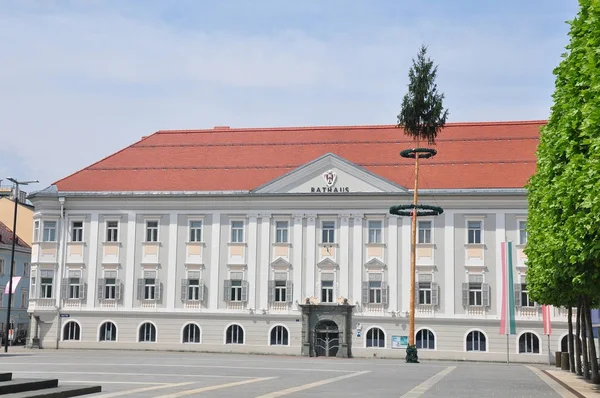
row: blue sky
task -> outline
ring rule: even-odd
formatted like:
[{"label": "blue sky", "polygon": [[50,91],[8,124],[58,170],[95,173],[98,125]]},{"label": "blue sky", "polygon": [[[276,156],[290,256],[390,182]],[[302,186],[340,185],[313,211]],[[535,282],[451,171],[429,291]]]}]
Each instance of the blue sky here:
[{"label": "blue sky", "polygon": [[0,0],[0,93],[0,178],[40,179],[38,190],[160,129],[210,128],[216,125],[240,127],[318,125],[394,124],[406,88],[408,68],[421,43],[429,46],[429,54],[439,66],[438,87],[446,96],[445,104],[450,110],[450,121],[530,120],[548,118],[554,84],[553,69],[557,66],[568,40],[568,21],[577,14],[576,0],[481,1],[467,0],[173,0]]}]

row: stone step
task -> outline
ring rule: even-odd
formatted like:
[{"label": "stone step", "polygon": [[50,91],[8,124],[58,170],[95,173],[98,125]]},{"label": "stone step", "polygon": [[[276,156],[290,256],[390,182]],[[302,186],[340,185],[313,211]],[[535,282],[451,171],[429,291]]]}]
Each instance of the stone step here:
[{"label": "stone step", "polygon": [[61,385],[61,386],[34,391],[29,391],[5,395],[1,398],[66,398],[98,393],[102,391],[101,386],[95,386],[81,385],[75,386],[67,385],[69,386]]},{"label": "stone step", "polygon": [[17,393],[31,391],[41,390],[58,386],[58,379],[47,379],[43,380],[39,379],[13,379],[13,380],[2,382],[0,382],[0,395],[12,394]]},{"label": "stone step", "polygon": [[0,373],[0,382],[3,382],[12,380],[12,373]]}]

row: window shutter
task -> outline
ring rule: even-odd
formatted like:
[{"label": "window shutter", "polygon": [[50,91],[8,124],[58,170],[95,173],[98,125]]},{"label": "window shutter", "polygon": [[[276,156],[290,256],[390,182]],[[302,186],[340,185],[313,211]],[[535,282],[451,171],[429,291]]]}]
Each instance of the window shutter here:
[{"label": "window shutter", "polygon": [[514,301],[515,307],[519,308],[520,307],[522,306],[521,295],[521,285],[520,283],[516,283],[515,285],[514,283]]},{"label": "window shutter", "polygon": [[162,300],[162,292],[163,284],[160,282],[159,281],[156,285],[155,299],[157,302],[161,302]]},{"label": "window shutter", "polygon": [[248,292],[249,286],[248,281],[242,281],[241,297],[241,301],[243,302],[247,302],[248,300]]},{"label": "window shutter", "polygon": [[143,277],[137,280],[137,299],[139,300],[143,300],[144,298],[144,286],[145,286]]},{"label": "window shutter", "polygon": [[205,299],[205,285],[203,280],[200,280],[199,283],[199,299],[200,301],[204,301]]},{"label": "window shutter", "polygon": [[365,303],[369,303],[369,282],[364,281],[363,283],[362,281],[362,302]]},{"label": "window shutter", "polygon": [[82,283],[84,284],[80,284],[79,289],[79,299],[84,300],[86,299],[87,287],[87,283]]},{"label": "window shutter", "polygon": [[104,295],[105,280],[103,278],[99,278],[101,279],[98,279],[97,298],[98,300],[102,300],[105,298]]},{"label": "window shutter", "polygon": [[465,282],[463,282],[462,285],[462,305],[466,307],[467,306],[469,305],[469,283]]},{"label": "window shutter", "polygon": [[62,284],[61,289],[62,299],[67,299],[69,298],[68,294],[69,280],[68,278],[63,278],[62,280]]},{"label": "window shutter", "polygon": [[226,302],[230,302],[231,300],[231,289],[232,285],[231,284],[231,280],[224,280],[224,301]]},{"label": "window shutter", "polygon": [[437,283],[433,282],[431,283],[432,297],[432,305],[435,306],[439,306],[439,287]]},{"label": "window shutter", "polygon": [[120,302],[122,294],[123,286],[120,280],[116,278],[115,283],[115,300]]},{"label": "window shutter", "polygon": [[271,303],[275,301],[275,281],[273,280],[269,280],[268,283],[268,302]]},{"label": "window shutter", "polygon": [[485,307],[490,307],[490,291],[489,284],[487,283],[483,283],[482,286],[482,305]]},{"label": "window shutter", "polygon": [[286,283],[286,302],[288,303],[292,303],[293,297],[293,284],[291,280],[287,280]]},{"label": "window shutter", "polygon": [[[34,283],[30,285],[30,290],[31,288],[30,294],[31,298],[36,299],[34,298],[38,298],[37,293],[37,285],[38,284]],[[32,280],[38,279],[36,278],[32,278]]]},{"label": "window shutter", "polygon": [[188,280],[186,279],[182,279],[181,282],[181,298],[182,302],[184,302],[188,300]]},{"label": "window shutter", "polygon": [[381,286],[382,290],[382,304],[387,305],[389,300],[388,298],[389,296],[388,291],[389,293],[389,287],[387,283],[388,282],[382,282]]}]

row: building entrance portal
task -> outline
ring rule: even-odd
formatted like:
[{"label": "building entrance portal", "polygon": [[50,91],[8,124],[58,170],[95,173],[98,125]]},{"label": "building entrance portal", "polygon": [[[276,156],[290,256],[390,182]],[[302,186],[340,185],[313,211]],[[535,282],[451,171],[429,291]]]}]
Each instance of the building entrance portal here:
[{"label": "building entrance portal", "polygon": [[326,357],[340,357],[347,358],[352,356],[351,351],[351,341],[352,337],[351,330],[353,305],[344,304],[306,304],[301,306],[302,310],[302,349],[301,353],[303,356]]},{"label": "building entrance portal", "polygon": [[335,357],[339,349],[339,343],[340,343],[338,326],[335,322],[328,320],[322,320],[316,326],[313,335],[314,340],[313,344],[314,348],[315,356]]}]

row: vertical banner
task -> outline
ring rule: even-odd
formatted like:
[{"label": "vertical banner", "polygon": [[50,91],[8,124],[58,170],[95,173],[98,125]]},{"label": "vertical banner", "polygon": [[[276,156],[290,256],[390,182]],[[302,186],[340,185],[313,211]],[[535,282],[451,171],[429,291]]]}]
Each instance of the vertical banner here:
[{"label": "vertical banner", "polygon": [[547,305],[542,305],[542,315],[544,334],[549,336],[552,332],[551,321],[551,315],[550,310],[551,306]]},{"label": "vertical banner", "polygon": [[500,334],[512,335],[516,334],[515,316],[514,293],[512,250],[512,241],[501,242],[502,280],[502,295],[500,327]]}]

